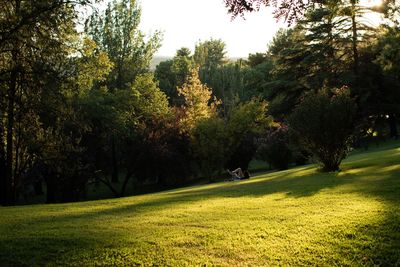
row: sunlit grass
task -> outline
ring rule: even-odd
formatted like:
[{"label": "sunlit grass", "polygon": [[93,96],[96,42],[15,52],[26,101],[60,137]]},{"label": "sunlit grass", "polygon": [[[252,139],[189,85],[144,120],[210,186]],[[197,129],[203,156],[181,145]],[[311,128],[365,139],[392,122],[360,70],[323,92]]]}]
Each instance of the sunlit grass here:
[{"label": "sunlit grass", "polygon": [[70,265],[74,266],[101,265],[233,265],[260,266],[293,265],[349,265],[400,265],[400,148],[394,148],[388,150],[354,155],[343,164],[341,173],[320,173],[315,166],[305,166],[281,172],[264,174],[245,181],[220,183],[174,190],[159,193],[119,199],[57,205],[41,205],[6,208],[0,208],[0,265]]}]

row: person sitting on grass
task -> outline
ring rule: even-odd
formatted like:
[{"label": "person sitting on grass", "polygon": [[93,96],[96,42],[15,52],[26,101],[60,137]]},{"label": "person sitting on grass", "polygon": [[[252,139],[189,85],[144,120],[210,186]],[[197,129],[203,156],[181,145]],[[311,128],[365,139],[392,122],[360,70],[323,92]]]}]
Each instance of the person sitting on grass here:
[{"label": "person sitting on grass", "polygon": [[248,171],[247,170],[243,171],[240,167],[236,169],[232,171],[231,172],[228,168],[227,172],[232,176],[231,179],[232,180],[238,180],[249,179],[250,177],[250,175]]}]

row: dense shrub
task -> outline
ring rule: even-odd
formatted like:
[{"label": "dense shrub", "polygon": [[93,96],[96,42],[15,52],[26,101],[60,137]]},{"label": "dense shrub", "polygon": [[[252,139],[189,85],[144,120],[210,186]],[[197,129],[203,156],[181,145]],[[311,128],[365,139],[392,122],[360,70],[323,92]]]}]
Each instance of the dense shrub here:
[{"label": "dense shrub", "polygon": [[215,117],[210,117],[212,118],[205,119],[199,122],[193,131],[192,138],[192,148],[195,156],[200,166],[203,175],[213,181],[216,175],[222,168],[226,160],[227,148],[227,134],[225,128],[225,122],[221,118]]},{"label": "dense shrub", "polygon": [[347,87],[333,91],[323,90],[317,93],[309,93],[296,108],[288,120],[289,125],[297,135],[302,145],[317,157],[319,161],[323,164],[323,171],[337,171],[342,160],[346,157],[355,127],[356,104],[350,96]]},{"label": "dense shrub", "polygon": [[287,169],[292,159],[292,152],[290,148],[290,141],[289,130],[287,126],[280,126],[280,127],[268,130],[267,134],[263,137],[258,139],[257,159],[258,158],[265,161],[271,164],[275,168],[281,170]]},{"label": "dense shrub", "polygon": [[256,138],[258,134],[250,132],[247,133],[239,140],[237,145],[233,147],[229,154],[230,155],[224,167],[227,169],[233,170],[239,167],[243,170],[248,170],[249,164],[254,157],[255,153],[257,149]]}]

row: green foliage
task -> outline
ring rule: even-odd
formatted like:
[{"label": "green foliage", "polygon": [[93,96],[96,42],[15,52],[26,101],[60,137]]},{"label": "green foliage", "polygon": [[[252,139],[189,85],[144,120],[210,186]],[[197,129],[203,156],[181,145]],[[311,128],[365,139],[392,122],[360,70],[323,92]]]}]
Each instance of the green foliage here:
[{"label": "green foliage", "polygon": [[308,67],[303,64],[299,64],[305,59],[304,46],[300,40],[304,38],[304,33],[296,29],[292,29],[288,30],[279,30],[269,47],[268,53],[271,57],[273,61],[273,68],[270,72],[271,76],[272,76],[269,83],[268,81],[264,87],[263,96],[269,103],[269,113],[277,120],[282,121],[285,115],[290,114],[303,92],[307,90],[302,81],[306,76],[307,78]]},{"label": "green foliage", "polygon": [[77,90],[81,96],[86,95],[93,87],[95,83],[104,82],[111,71],[113,67],[113,65],[109,58],[107,53],[103,52],[96,52],[97,46],[93,40],[86,38],[83,42],[82,50],[82,54],[80,58],[78,58],[76,64],[78,69],[77,70],[76,84]]},{"label": "green foliage", "polygon": [[191,51],[187,48],[184,47],[178,50],[177,49],[176,55],[173,59],[173,63],[171,67],[172,72],[175,76],[176,84],[177,87],[181,86],[185,83],[187,78],[191,73],[191,71],[195,68],[193,60],[191,55]]},{"label": "green foliage", "polygon": [[199,121],[192,133],[192,146],[193,152],[200,165],[202,173],[211,180],[212,182],[220,170],[221,171],[226,161],[227,151],[227,135],[225,123],[221,118],[215,117],[210,117],[210,118]]},{"label": "green foliage", "polygon": [[215,176],[225,167],[232,169],[239,167],[243,168],[244,170],[248,169],[249,162],[253,159],[256,150],[255,143],[255,136],[260,133],[272,124],[272,119],[266,115],[267,107],[267,103],[255,99],[239,105],[236,109],[232,109],[230,116],[226,121],[221,118],[216,116],[216,113],[209,117],[203,117],[203,119],[198,119],[191,133],[192,145],[194,156],[199,161],[202,172],[212,181]]},{"label": "green foliage", "polygon": [[159,31],[152,36],[146,37],[139,29],[141,10],[136,0],[114,0],[108,4],[105,11],[101,14],[94,13],[85,23],[85,31],[99,46],[101,50],[106,52],[114,65],[114,69],[110,74],[107,81],[108,88],[112,90],[129,88],[131,83],[135,80],[136,76],[148,72],[151,58],[160,46],[161,38]]},{"label": "green foliage", "polygon": [[269,116],[267,116],[267,109],[268,103],[255,98],[247,102],[239,104],[236,108],[232,110],[229,116],[228,123],[229,132],[232,133],[232,136],[238,135],[239,136],[243,135],[249,132],[260,133],[272,124],[272,118]]},{"label": "green foliage", "polygon": [[235,169],[240,166],[244,170],[248,169],[248,165],[254,156],[256,151],[256,137],[265,131],[265,129],[274,124],[271,117],[267,115],[267,103],[258,99],[253,99],[249,101],[239,104],[236,108],[231,110],[228,118],[226,132],[227,130],[227,137],[229,146],[228,150],[229,152],[227,160],[225,164],[226,168]]},{"label": "green foliage", "polygon": [[346,156],[350,148],[351,140],[356,124],[356,105],[349,95],[348,88],[344,87],[331,93],[327,89],[317,93],[308,93],[303,100],[295,109],[288,120],[289,126],[297,135],[302,145],[317,157],[319,161],[323,164],[323,171],[337,171],[341,162]]},{"label": "green foliage", "polygon": [[170,103],[176,106],[178,106],[182,103],[182,99],[178,95],[177,87],[181,87],[185,83],[187,78],[195,67],[191,53],[190,49],[182,47],[184,48],[177,50],[175,57],[171,60],[164,61],[157,65],[155,72],[155,77],[159,80],[160,88],[166,93],[170,100]]},{"label": "green foliage", "polygon": [[244,61],[240,59],[235,62],[229,61],[226,58],[226,45],[221,39],[211,39],[206,41],[196,44],[195,51],[193,57],[194,62],[199,68],[199,76],[201,81],[209,86],[213,89],[213,95],[222,100],[222,104],[221,106],[225,116],[229,113],[230,109],[234,107],[238,100],[247,100],[251,98],[244,90],[243,79],[244,81],[244,72],[245,66]]},{"label": "green foliage", "polygon": [[213,94],[218,98],[222,100],[222,108],[224,115],[229,114],[230,110],[235,108],[236,104],[240,101],[244,101],[249,100],[252,96],[249,95],[247,91],[245,91],[244,85],[245,63],[240,59],[235,62],[228,62],[214,70],[206,83],[213,88]]},{"label": "green foliage", "polygon": [[363,17],[367,11],[358,1],[346,1],[342,2],[332,1],[324,1],[324,2],[307,11],[304,16],[293,29],[285,30],[280,30],[269,47],[269,54],[275,63],[271,73],[273,77],[265,87],[264,96],[270,103],[270,112],[277,120],[282,121],[284,117],[291,113],[295,105],[299,103],[301,97],[305,91],[316,91],[323,87],[340,87],[344,85],[351,87],[353,95],[357,95],[363,101],[368,98],[368,93],[376,87],[377,82],[372,79],[366,80],[370,75],[364,72],[369,59],[364,60],[361,50],[373,42],[375,30],[367,25]]},{"label": "green foliage", "polygon": [[293,155],[292,156],[292,151],[290,148],[290,138],[289,131],[288,127],[282,126],[275,129],[269,130],[266,135],[258,139],[257,158],[265,161],[271,164],[275,168],[281,170],[288,169],[290,163],[291,163]]},{"label": "green foliage", "polygon": [[200,76],[206,80],[208,78],[212,71],[221,66],[225,63],[226,50],[226,45],[222,40],[218,39],[212,39],[196,44],[194,55],[194,60],[197,65],[200,66],[200,72],[201,72]]},{"label": "green foliage", "polygon": [[274,67],[272,59],[269,55],[260,53],[250,54],[246,62],[249,68],[244,69],[243,79],[244,83],[243,87],[244,87],[245,94],[244,98],[250,98],[256,96],[261,96],[267,90],[266,85],[270,82],[272,77],[271,73]]},{"label": "green foliage", "polygon": [[[61,91],[70,78],[75,75],[76,69],[71,62],[71,55],[77,52],[76,47],[77,34],[75,28],[77,9],[89,3],[85,0],[41,1],[2,1],[0,9],[0,149],[0,204],[12,205],[16,203],[18,192],[22,192],[26,181],[25,173],[41,158],[42,154],[39,148],[41,144],[37,141],[43,132],[57,131],[63,141],[67,139],[61,125],[67,120],[58,118],[70,114],[70,108],[65,105],[66,100]],[[70,118],[70,125],[76,124],[74,118]],[[47,142],[46,146],[52,142]]]},{"label": "green foliage", "polygon": [[150,120],[154,117],[161,117],[168,116],[170,111],[167,98],[165,94],[159,89],[153,74],[147,74],[139,75],[135,80],[132,86],[132,90],[133,94],[137,100],[136,103],[130,104],[137,109],[136,115],[143,120]]},{"label": "green foliage", "polygon": [[399,28],[395,27],[391,28],[387,28],[384,35],[379,39],[378,47],[379,53],[376,61],[382,68],[385,73],[389,75],[394,77],[395,79],[400,80],[400,52],[399,48],[400,44],[400,35]]}]

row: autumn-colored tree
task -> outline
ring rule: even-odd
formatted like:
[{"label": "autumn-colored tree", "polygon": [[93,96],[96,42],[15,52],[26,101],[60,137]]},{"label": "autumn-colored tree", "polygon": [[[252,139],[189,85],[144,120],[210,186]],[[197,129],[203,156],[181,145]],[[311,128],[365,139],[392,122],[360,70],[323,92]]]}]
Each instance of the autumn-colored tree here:
[{"label": "autumn-colored tree", "polygon": [[212,93],[211,89],[207,87],[207,85],[202,84],[199,78],[198,71],[195,69],[193,69],[187,79],[186,83],[184,83],[182,87],[178,89],[179,94],[184,98],[185,104],[182,108],[183,108],[185,116],[181,120],[182,128],[184,131],[191,132],[199,121],[209,118],[216,114],[217,105],[221,103],[216,99],[212,97]]}]

